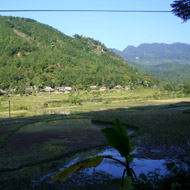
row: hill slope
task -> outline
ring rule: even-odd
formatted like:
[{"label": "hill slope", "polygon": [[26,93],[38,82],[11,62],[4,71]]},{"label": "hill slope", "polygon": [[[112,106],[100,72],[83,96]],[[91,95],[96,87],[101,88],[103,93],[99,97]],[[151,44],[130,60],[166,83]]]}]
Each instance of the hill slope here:
[{"label": "hill slope", "polygon": [[134,62],[130,64],[142,71],[149,74],[150,75],[158,78],[163,81],[178,83],[190,82],[190,49],[190,45],[182,43],[166,44],[152,43],[154,44],[141,44],[141,45],[137,47],[129,46],[122,51],[114,50],[112,50],[126,60],[129,61]]},{"label": "hill slope", "polygon": [[99,42],[92,39],[76,35],[73,38],[65,35],[64,34],[49,26],[37,22],[33,20],[24,18],[4,17],[0,16],[0,21],[0,77],[0,88],[6,89],[11,88],[23,88],[36,85],[41,87],[48,86],[54,87],[61,86],[71,86],[77,88],[87,88],[91,85],[105,86],[110,88],[118,84],[123,85],[138,85],[145,84],[151,85],[160,82],[140,72],[136,69],[126,64],[126,62]]}]

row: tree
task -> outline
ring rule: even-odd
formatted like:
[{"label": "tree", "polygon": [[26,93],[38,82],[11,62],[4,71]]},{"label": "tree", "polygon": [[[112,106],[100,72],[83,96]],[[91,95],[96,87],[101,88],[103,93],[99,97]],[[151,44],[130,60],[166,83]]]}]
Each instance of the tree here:
[{"label": "tree", "polygon": [[176,0],[178,1],[173,1],[175,2],[171,4],[173,14],[174,14],[179,17],[185,22],[188,20],[190,20],[190,0]]}]

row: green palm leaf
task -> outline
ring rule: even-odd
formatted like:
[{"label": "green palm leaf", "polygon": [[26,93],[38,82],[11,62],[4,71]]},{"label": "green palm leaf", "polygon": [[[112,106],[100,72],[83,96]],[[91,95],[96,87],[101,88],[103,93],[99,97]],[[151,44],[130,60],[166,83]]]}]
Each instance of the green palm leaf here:
[{"label": "green palm leaf", "polygon": [[104,133],[104,134],[110,145],[114,148],[118,150],[122,157],[127,157],[132,150],[132,146],[130,144],[129,139],[130,139],[127,133],[127,129],[126,128],[122,123],[120,120],[116,119],[115,121],[114,119],[114,127],[112,128],[106,128],[101,131]]},{"label": "green palm leaf", "polygon": [[100,165],[104,158],[106,158],[109,156],[95,156],[97,157],[90,158],[79,162],[74,164],[69,167],[58,173],[53,176],[52,177],[51,179],[52,181],[63,180],[67,178],[71,175],[75,173],[83,170],[87,168],[96,167],[99,165]]}]

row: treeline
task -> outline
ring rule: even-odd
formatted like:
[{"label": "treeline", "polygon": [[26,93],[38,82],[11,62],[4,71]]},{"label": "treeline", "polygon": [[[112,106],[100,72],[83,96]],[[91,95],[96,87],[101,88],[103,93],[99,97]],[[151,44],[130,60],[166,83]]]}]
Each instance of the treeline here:
[{"label": "treeline", "polygon": [[0,77],[0,89],[9,89],[13,88],[19,89],[34,86],[42,87],[49,86],[54,88],[61,86],[71,86],[74,88],[83,89],[87,88],[91,85],[104,86],[111,88],[119,84],[123,86],[130,85],[136,85],[153,86],[154,84],[159,85],[159,81],[147,75],[128,65],[118,56],[98,41],[78,35],[71,37],[65,35],[52,27],[42,24],[30,19],[13,17],[2,17],[1,15],[0,20]]}]

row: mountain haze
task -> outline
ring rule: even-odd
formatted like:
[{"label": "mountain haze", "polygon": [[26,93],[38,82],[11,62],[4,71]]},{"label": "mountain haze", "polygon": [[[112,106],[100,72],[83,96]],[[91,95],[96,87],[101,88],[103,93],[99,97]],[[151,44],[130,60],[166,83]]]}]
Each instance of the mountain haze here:
[{"label": "mountain haze", "polygon": [[190,82],[190,44],[180,43],[169,44],[159,43],[154,43],[152,44],[142,44],[137,47],[131,46],[129,46],[122,51],[119,51],[115,49],[113,51],[129,62],[131,62],[131,65],[146,73],[150,75],[158,78],[163,81],[177,83],[181,83]]},{"label": "mountain haze", "polygon": [[70,37],[47,25],[42,24],[30,19],[14,17],[8,17],[0,16],[0,77],[0,88],[4,89],[17,88],[24,88],[35,85],[42,88],[46,86],[56,87],[61,86],[71,86],[75,88],[87,88],[91,85],[105,86],[111,88],[118,84],[125,86],[126,85],[140,85],[145,84],[149,86],[159,82],[145,74],[130,66],[121,58],[98,41],[92,39],[77,35]]},{"label": "mountain haze", "polygon": [[129,46],[122,51],[115,50],[114,52],[118,54],[126,60],[134,62],[142,63],[142,64],[150,66],[155,65],[163,64],[167,63],[180,64],[190,65],[190,44],[180,43],[168,44],[160,43],[156,43],[148,44],[145,43],[138,46],[139,47]]}]

